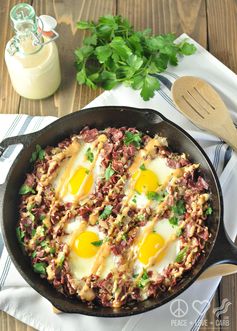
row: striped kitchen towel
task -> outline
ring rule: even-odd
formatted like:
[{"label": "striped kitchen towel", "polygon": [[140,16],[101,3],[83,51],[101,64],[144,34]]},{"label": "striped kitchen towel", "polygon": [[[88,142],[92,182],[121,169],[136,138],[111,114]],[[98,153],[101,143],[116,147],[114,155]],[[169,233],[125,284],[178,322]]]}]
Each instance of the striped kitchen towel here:
[{"label": "striped kitchen towel", "polygon": [[[192,41],[197,45],[197,54],[182,59],[178,67],[171,67],[165,74],[161,90],[157,92],[154,98],[146,103],[141,99],[138,92],[126,87],[121,86],[111,91],[105,92],[87,106],[118,105],[124,105],[142,108],[154,108],[189,132],[205,150],[213,164],[220,179],[224,195],[225,219],[226,229],[233,240],[237,232],[237,224],[233,215],[237,215],[237,154],[230,149],[223,141],[199,129],[177,111],[172,102],[170,94],[170,87],[173,81],[180,76],[189,75],[197,76],[205,79],[215,87],[221,95],[231,113],[233,119],[237,124],[237,101],[235,96],[237,88],[237,76],[196,43]],[[108,331],[112,329],[115,331],[154,330],[159,326],[159,330],[172,331],[179,321],[172,312],[171,303],[167,303],[163,306],[147,313],[131,317],[113,319],[109,318],[100,318],[71,314],[65,314],[55,315],[49,302],[28,286],[12,264],[5,248],[2,242],[1,246],[3,250],[0,262],[0,309],[41,331],[87,330]],[[209,306],[210,301],[220,281],[220,276],[207,280],[197,281],[178,297],[188,308],[178,327],[179,330],[197,330],[204,315]],[[32,117],[24,115],[0,115],[0,141],[6,137],[36,131],[55,120],[53,117]],[[17,145],[8,148],[0,160],[0,182],[4,181],[9,168],[22,146]],[[186,34],[182,35],[181,39],[187,38]],[[197,302],[198,306],[193,304]]]}]

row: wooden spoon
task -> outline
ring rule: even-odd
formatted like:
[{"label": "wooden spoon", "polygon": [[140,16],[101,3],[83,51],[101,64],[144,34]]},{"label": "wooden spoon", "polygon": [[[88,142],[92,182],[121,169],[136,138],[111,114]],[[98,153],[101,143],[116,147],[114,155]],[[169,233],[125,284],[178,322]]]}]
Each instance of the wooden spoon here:
[{"label": "wooden spoon", "polygon": [[183,76],[175,81],[171,89],[173,100],[178,109],[196,125],[201,128],[210,132],[222,139],[236,151],[237,151],[237,131],[229,114],[228,110],[218,93],[205,81],[196,77],[188,76]]}]

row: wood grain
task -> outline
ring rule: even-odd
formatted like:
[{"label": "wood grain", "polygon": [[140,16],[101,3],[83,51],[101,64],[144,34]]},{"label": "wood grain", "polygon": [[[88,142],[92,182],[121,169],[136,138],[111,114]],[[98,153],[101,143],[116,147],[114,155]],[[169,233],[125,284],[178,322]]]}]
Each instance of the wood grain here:
[{"label": "wood grain", "polygon": [[26,2],[30,3],[30,1],[26,1],[22,0],[21,1],[15,0],[11,0],[7,1],[1,1],[0,8],[0,40],[1,44],[0,51],[0,74],[1,72],[0,79],[0,109],[2,113],[17,113],[19,105],[20,100],[20,96],[15,92],[11,84],[10,78],[8,74],[4,58],[5,48],[6,43],[10,40],[13,34],[10,21],[9,13],[11,8],[17,3],[22,2]]},{"label": "wood grain", "polygon": [[58,22],[57,32],[61,35],[57,41],[60,57],[62,73],[62,83],[55,95],[44,100],[37,101],[33,101],[22,98],[19,109],[19,113],[26,113],[34,115],[43,115],[62,116],[82,108],[100,94],[102,90],[92,90],[84,86],[78,86],[76,80],[76,72],[74,64],[74,50],[82,44],[82,40],[85,34],[83,31],[78,31],[75,24],[80,20],[96,20],[100,16],[104,14],[115,14],[116,8],[116,2],[112,0],[102,0],[98,1],[90,0],[77,0],[79,1],[70,0],[58,2],[59,1],[45,1],[47,0],[38,1],[34,0],[33,5],[37,14],[40,15],[46,13],[55,17]]},{"label": "wood grain", "polygon": [[206,13],[205,0],[152,0],[148,1],[130,0],[118,0],[118,13],[128,18],[132,23],[136,29],[140,30],[146,28],[152,28],[153,33],[168,33],[172,32],[179,36],[184,31],[206,48],[207,35],[206,37]]},{"label": "wood grain", "polygon": [[[59,24],[57,29],[60,34],[60,38],[57,42],[59,48],[62,71],[62,83],[58,92],[52,97],[39,101],[32,101],[19,97],[12,88],[3,57],[5,44],[10,39],[11,33],[9,18],[9,10],[15,3],[28,2],[25,0],[1,0],[0,11],[0,36],[1,40],[0,57],[0,113],[26,113],[34,115],[48,115],[61,116],[79,109],[84,106],[99,94],[100,90],[93,91],[85,87],[78,87],[75,80],[75,70],[73,64],[74,59],[73,52],[76,47],[81,45],[84,33],[75,29],[76,22],[81,19],[97,19],[100,15],[117,13],[126,16],[138,30],[150,27],[154,33],[165,33],[172,32],[179,34],[186,32],[233,70],[237,73],[237,50],[236,46],[237,34],[237,0],[231,0],[109,0],[32,0],[38,15],[46,13],[55,16]],[[210,307],[205,317],[205,325],[201,326],[201,331],[213,330],[218,331],[222,330],[237,331],[236,317],[237,301],[235,295],[237,288],[237,276],[232,275],[223,279],[213,299]],[[233,304],[229,307],[228,314],[231,323],[229,328],[221,328],[217,325],[213,311],[225,297]],[[0,331],[32,331],[33,329],[0,311]]]},{"label": "wood grain", "polygon": [[210,52],[218,58],[222,62],[230,68],[237,73],[237,52],[236,48],[237,32],[237,0],[207,0],[207,8],[208,30],[208,40],[209,48]]},{"label": "wood grain", "polygon": [[[207,6],[208,40],[209,51],[232,70],[237,74],[237,51],[236,47],[237,33],[237,0],[206,0]],[[235,294],[237,290],[237,274],[223,277],[219,287],[220,304],[224,299],[228,299],[232,303],[226,313],[220,316],[222,325],[229,319],[229,327],[222,326],[223,330],[227,329],[233,331],[237,330],[237,320],[236,316],[237,304],[237,299]]]},{"label": "wood grain", "polygon": [[35,329],[17,320],[11,316],[3,312],[0,312],[0,331],[34,331]]}]

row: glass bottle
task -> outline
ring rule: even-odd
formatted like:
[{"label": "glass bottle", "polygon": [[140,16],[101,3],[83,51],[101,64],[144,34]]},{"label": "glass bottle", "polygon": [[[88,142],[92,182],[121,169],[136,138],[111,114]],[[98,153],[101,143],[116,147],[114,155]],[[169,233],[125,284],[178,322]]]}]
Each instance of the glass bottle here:
[{"label": "glass bottle", "polygon": [[[7,43],[5,51],[5,60],[11,80],[13,86],[17,93],[26,98],[33,99],[40,99],[45,98],[53,94],[59,87],[61,80],[61,76],[59,59],[57,46],[54,41],[59,35],[53,30],[56,36],[52,39],[52,33],[48,32],[44,33],[43,28],[43,22],[38,18],[37,18],[33,7],[25,3],[21,3],[13,7],[10,13],[10,16],[15,33],[12,39]],[[41,31],[38,25],[39,20],[41,23]]]}]

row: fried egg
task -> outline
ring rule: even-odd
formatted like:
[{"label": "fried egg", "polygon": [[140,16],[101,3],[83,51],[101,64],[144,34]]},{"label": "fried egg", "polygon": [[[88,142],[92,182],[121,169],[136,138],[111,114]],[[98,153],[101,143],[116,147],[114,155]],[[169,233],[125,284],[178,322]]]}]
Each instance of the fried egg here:
[{"label": "fried egg", "polygon": [[[92,166],[93,159],[97,151],[91,143],[85,143],[79,148],[78,152],[71,157],[63,161],[59,169],[56,177],[52,183],[53,187],[63,202],[72,202],[76,201],[79,195],[82,199],[84,198],[94,191],[97,180],[102,176],[101,158],[100,154],[94,165]],[[91,157],[88,157],[88,153],[89,152]]]},{"label": "fried egg", "polygon": [[[63,242],[67,243],[69,247],[69,251],[68,260],[70,271],[72,275],[75,279],[79,280],[84,277],[91,275],[91,271],[93,267],[97,262],[98,258],[98,253],[102,246],[105,236],[99,229],[97,225],[93,226],[88,226],[86,225],[81,227],[82,221],[81,217],[78,217],[67,224],[65,228],[65,232],[66,234],[63,238]],[[97,274],[101,277],[104,278],[112,271],[116,268],[118,258],[110,252],[108,256],[103,260],[103,267],[101,264]]]},{"label": "fried egg", "polygon": [[160,185],[164,184],[167,179],[172,173],[174,170],[167,166],[165,158],[157,157],[151,161],[143,167],[141,166],[132,176],[132,178],[135,182],[134,187],[135,193],[130,200],[135,203],[137,208],[141,209],[145,207],[149,202],[151,205],[151,207],[155,207],[156,203],[151,203],[147,197],[148,192],[156,192]]},{"label": "fried egg", "polygon": [[[144,234],[138,243],[136,247],[136,253],[137,259],[134,265],[134,274],[140,273],[149,263],[154,258],[154,263],[147,269],[155,271],[160,272],[170,264],[174,262],[178,253],[180,249],[180,245],[179,241],[176,237],[176,227],[171,225],[168,219],[164,219],[157,221],[152,231],[146,231],[147,226],[141,228],[141,233]],[[162,252],[159,254],[159,250]]]}]

